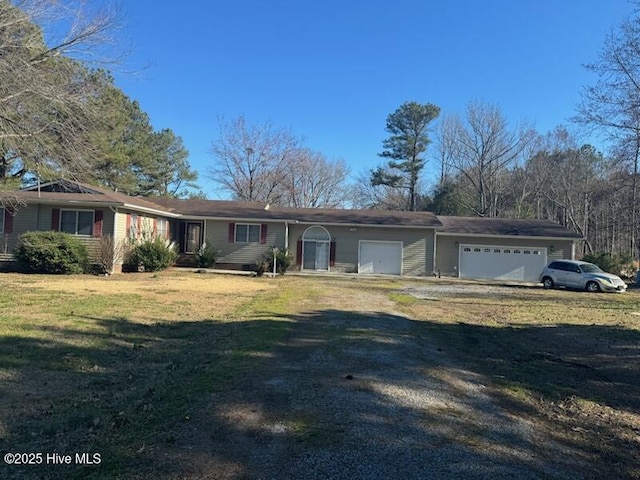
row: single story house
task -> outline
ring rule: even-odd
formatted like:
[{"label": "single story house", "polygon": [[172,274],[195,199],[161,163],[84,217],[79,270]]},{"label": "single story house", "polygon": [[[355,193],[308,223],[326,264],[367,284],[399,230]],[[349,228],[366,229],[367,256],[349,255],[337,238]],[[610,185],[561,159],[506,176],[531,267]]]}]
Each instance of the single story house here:
[{"label": "single story house", "polygon": [[311,272],[339,272],[423,276],[439,274],[470,278],[506,279],[533,281],[549,260],[574,258],[576,242],[581,240],[578,235],[553,222],[536,220],[474,218],[437,216],[430,212],[412,212],[336,209],[286,208],[261,203],[191,199],[143,199],[80,183],[63,180],[22,190],[17,194],[24,205],[14,211],[0,211],[1,253],[10,254],[20,234],[32,230],[56,230],[78,235],[95,255],[102,236],[110,235],[117,241],[159,236],[176,242],[183,261],[192,257],[205,242],[220,250],[218,268],[250,269],[274,247],[288,250],[295,260],[294,269]]}]

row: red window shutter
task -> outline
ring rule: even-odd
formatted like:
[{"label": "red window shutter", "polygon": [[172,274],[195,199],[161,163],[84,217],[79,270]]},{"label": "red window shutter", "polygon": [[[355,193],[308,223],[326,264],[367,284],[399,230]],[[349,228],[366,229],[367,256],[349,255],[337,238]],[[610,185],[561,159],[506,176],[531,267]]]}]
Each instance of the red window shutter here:
[{"label": "red window shutter", "polygon": [[94,218],[93,235],[94,237],[98,238],[102,236],[103,224],[103,211],[101,210],[95,210],[94,214]]},{"label": "red window shutter", "polygon": [[55,231],[59,231],[60,225],[60,209],[56,208],[52,208],[51,219],[51,230]]},{"label": "red window shutter", "polygon": [[128,213],[126,215],[126,229],[125,227],[126,236],[129,237],[131,236],[131,215],[132,214]]},{"label": "red window shutter", "polygon": [[141,215],[137,215],[137,232],[136,239],[141,238],[142,234],[142,217]]},{"label": "red window shutter", "polygon": [[157,218],[154,218],[153,221],[153,237],[155,238],[157,235]]},{"label": "red window shutter", "polygon": [[186,222],[180,221],[178,224],[178,240],[180,248],[180,253],[184,253],[186,250]]},{"label": "red window shutter", "polygon": [[302,239],[297,241],[296,258],[296,265],[301,265],[302,261],[302,255],[303,243]]},{"label": "red window shutter", "polygon": [[262,244],[266,244],[267,242],[267,238],[268,224],[261,224],[260,233],[260,243]]},{"label": "red window shutter", "polygon": [[331,267],[335,266],[336,246],[336,242],[331,240],[330,245],[330,253],[329,264]]},{"label": "red window shutter", "polygon": [[235,223],[229,223],[228,236],[228,243],[235,243]]},{"label": "red window shutter", "polygon": [[5,208],[4,211],[4,233],[7,234],[11,234],[13,231],[13,215],[9,210]]},{"label": "red window shutter", "polygon": [[171,224],[169,220],[166,220],[166,237],[167,239],[171,239]]}]

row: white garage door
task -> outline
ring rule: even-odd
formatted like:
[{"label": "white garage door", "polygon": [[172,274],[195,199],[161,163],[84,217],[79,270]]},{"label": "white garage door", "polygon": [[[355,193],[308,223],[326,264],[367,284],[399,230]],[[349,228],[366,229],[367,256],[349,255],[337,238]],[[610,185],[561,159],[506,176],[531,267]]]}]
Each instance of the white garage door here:
[{"label": "white garage door", "polygon": [[401,274],[402,256],[402,242],[363,241],[361,241],[359,248],[359,273],[378,274]]},{"label": "white garage door", "polygon": [[464,278],[497,279],[502,280],[537,281],[542,270],[547,262],[547,253],[546,248],[536,247],[513,247],[478,245],[460,245],[459,277]]}]

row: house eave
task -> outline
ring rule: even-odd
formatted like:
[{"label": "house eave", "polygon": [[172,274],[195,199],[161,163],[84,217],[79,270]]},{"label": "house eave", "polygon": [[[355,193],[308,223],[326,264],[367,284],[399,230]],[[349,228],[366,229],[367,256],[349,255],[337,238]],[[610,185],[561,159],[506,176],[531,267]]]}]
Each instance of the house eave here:
[{"label": "house eave", "polygon": [[123,203],[117,205],[128,209],[129,209],[164,216],[174,218],[179,218],[182,216],[176,213],[159,210],[147,207],[144,207],[132,204]]},{"label": "house eave", "polygon": [[478,238],[485,238],[487,237],[499,239],[512,239],[535,240],[548,240],[577,241],[584,240],[580,237],[553,236],[517,235],[492,234],[488,233],[469,233],[436,231],[436,236],[448,236]]},{"label": "house eave", "polygon": [[206,220],[215,221],[260,223],[287,223],[290,225],[313,225],[332,226],[337,227],[341,226],[348,227],[366,227],[389,228],[424,229],[436,229],[441,227],[434,225],[415,225],[393,224],[359,223],[310,221],[306,220],[303,221],[290,218],[270,218],[230,217],[226,217],[199,215],[180,215],[180,220],[192,220],[201,221]]},{"label": "house eave", "polygon": [[36,198],[22,198],[28,204],[58,205],[64,208],[64,206],[80,206],[103,207],[107,208],[112,207],[119,207],[142,212],[150,213],[156,215],[164,216],[173,218],[177,218],[181,215],[174,213],[137,205],[122,202],[89,200],[80,200],[70,199],[64,200],[58,199]]},{"label": "house eave", "polygon": [[28,204],[37,204],[56,205],[60,206],[65,205],[74,205],[101,207],[114,207],[121,206],[124,204],[119,202],[101,201],[70,200],[66,200],[62,201],[58,199],[54,199],[36,198],[33,199],[29,198],[21,198]]}]

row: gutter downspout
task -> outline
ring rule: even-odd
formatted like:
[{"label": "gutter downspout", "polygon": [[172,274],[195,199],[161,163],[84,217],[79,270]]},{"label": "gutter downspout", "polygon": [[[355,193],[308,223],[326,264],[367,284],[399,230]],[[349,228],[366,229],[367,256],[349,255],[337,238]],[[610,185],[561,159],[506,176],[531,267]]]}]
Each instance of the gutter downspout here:
[{"label": "gutter downspout", "polygon": [[432,275],[436,276],[436,254],[437,236],[437,232],[434,228],[433,241],[433,246],[432,271]]},{"label": "gutter downspout", "polygon": [[207,221],[205,218],[203,221],[203,236],[201,245],[206,244],[207,240]]},{"label": "gutter downspout", "polygon": [[288,252],[289,248],[289,225],[287,221],[284,222],[285,230],[284,247],[286,252]]},{"label": "gutter downspout", "polygon": [[118,261],[116,253],[119,249],[118,248],[119,240],[117,234],[118,208],[110,206],[109,208],[113,213],[113,241],[114,239],[113,246],[114,250],[112,258],[113,258],[111,269],[111,274],[113,274],[115,270],[117,261]]}]

